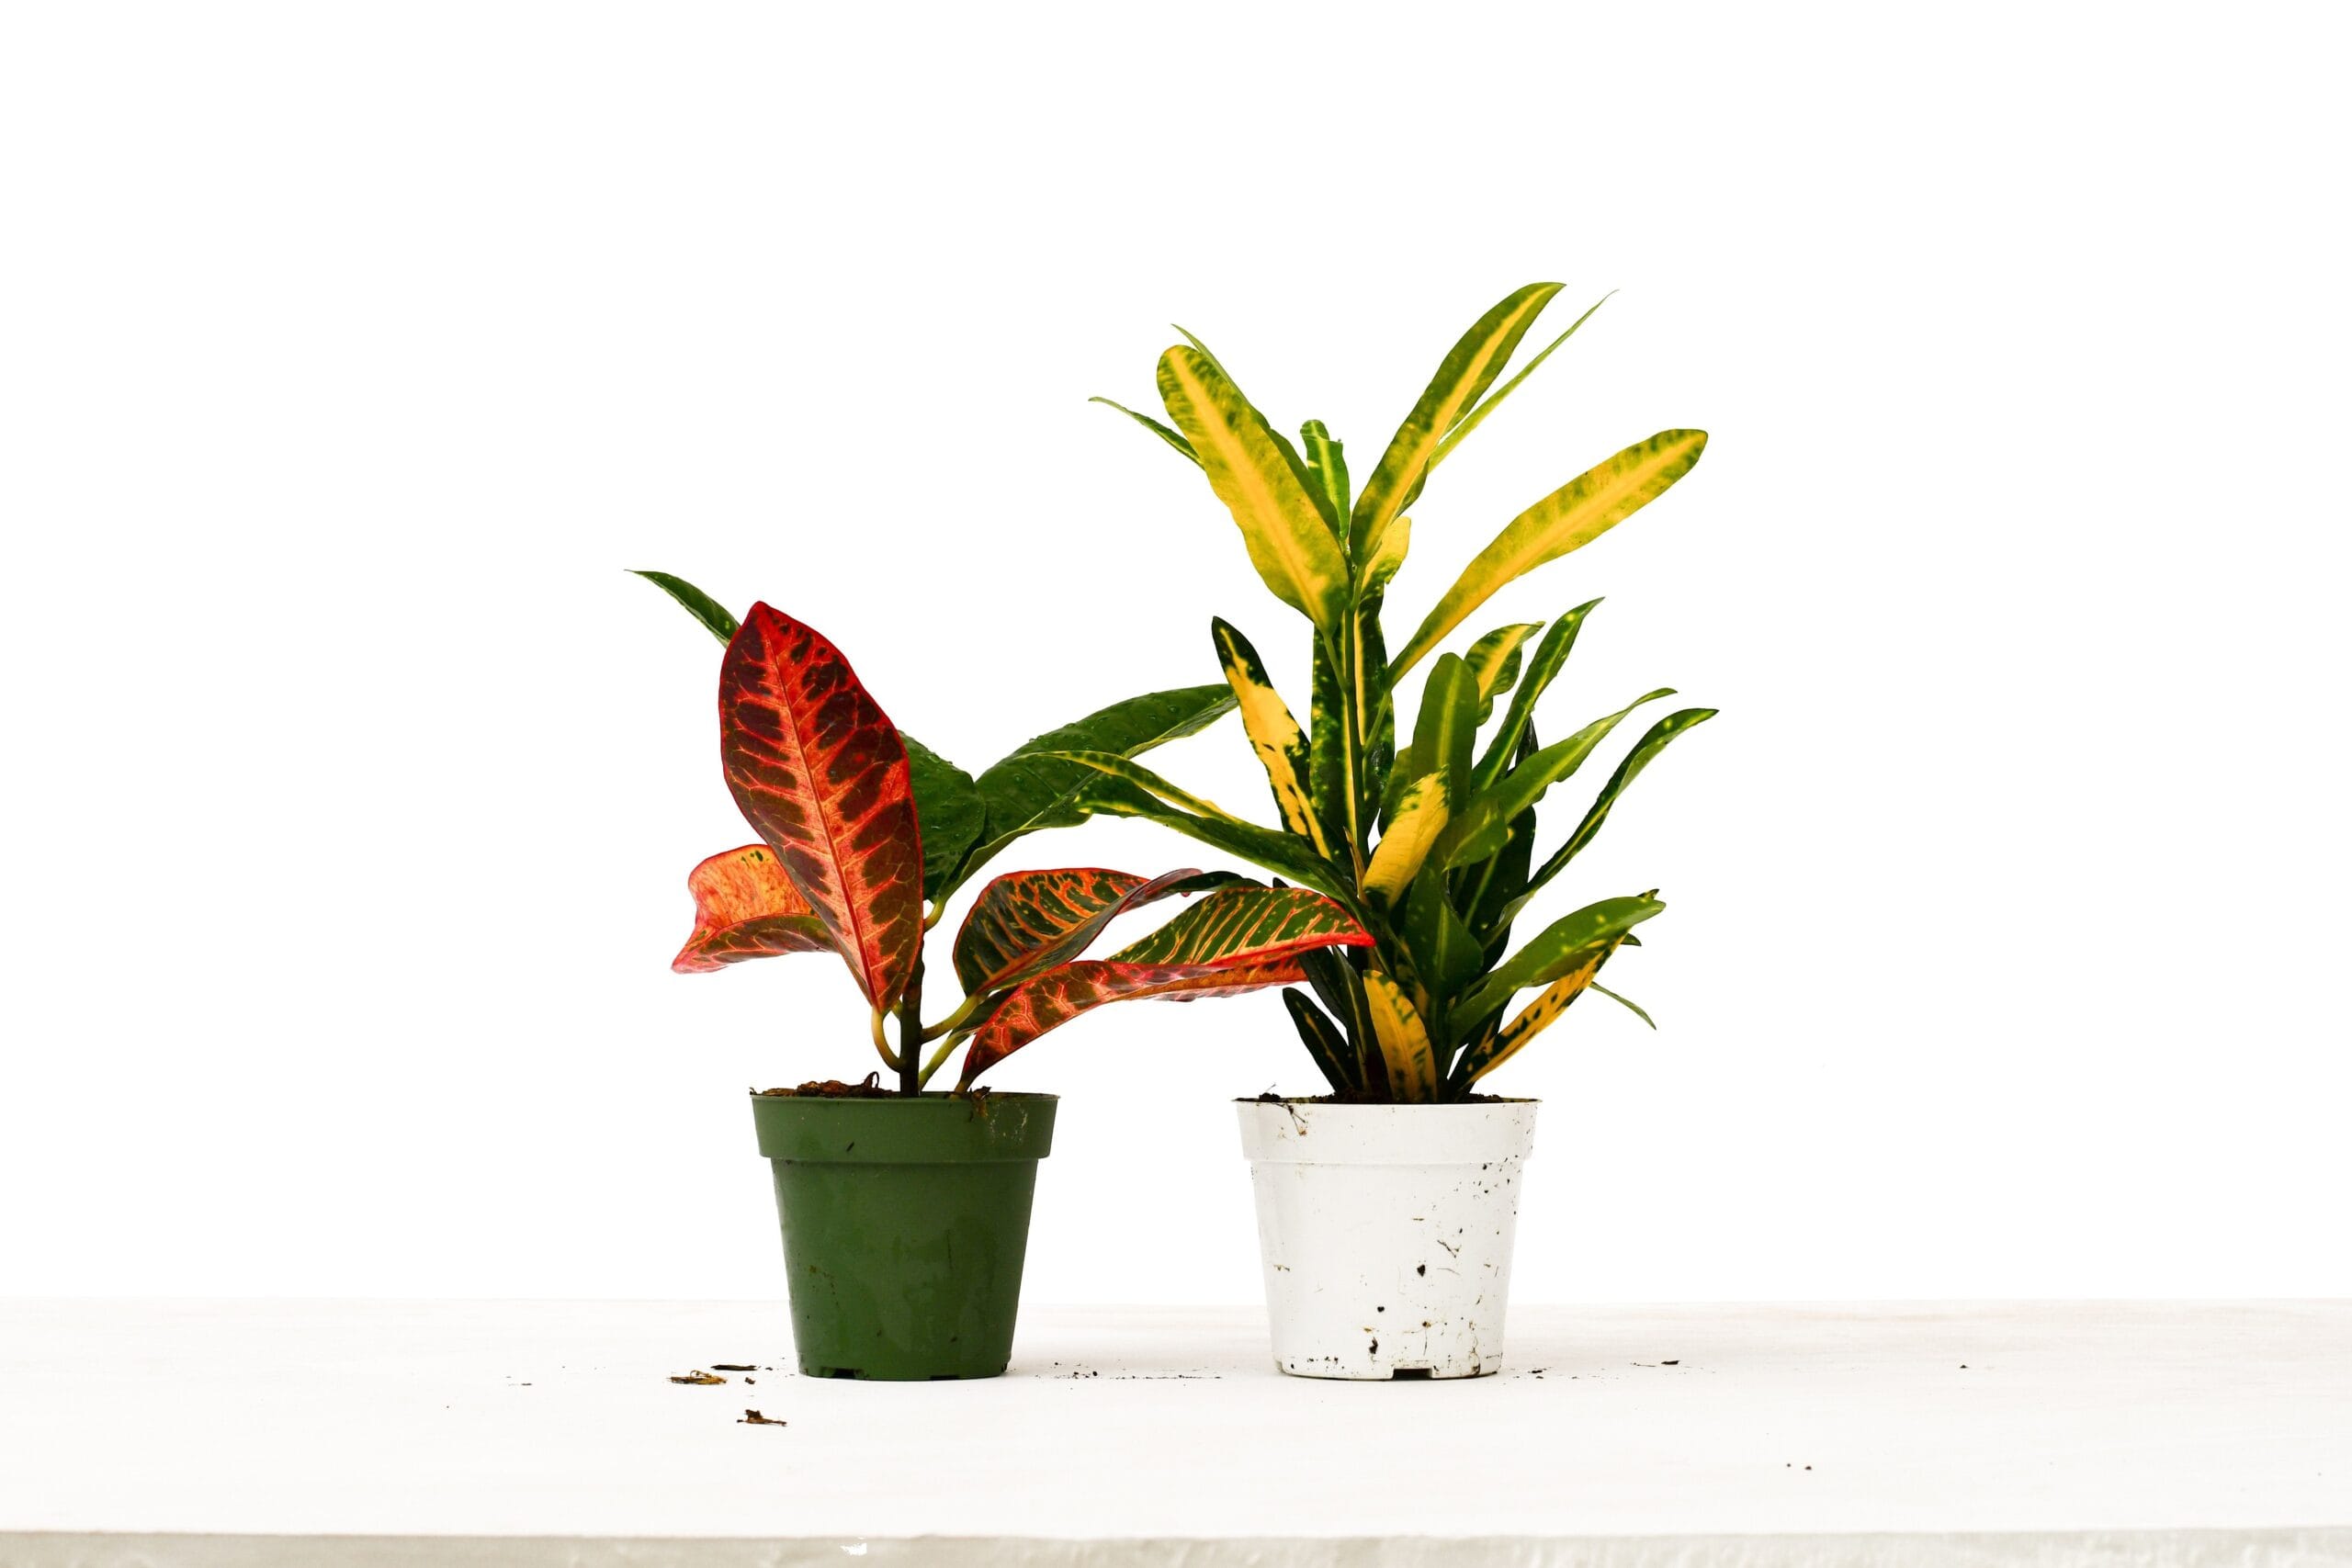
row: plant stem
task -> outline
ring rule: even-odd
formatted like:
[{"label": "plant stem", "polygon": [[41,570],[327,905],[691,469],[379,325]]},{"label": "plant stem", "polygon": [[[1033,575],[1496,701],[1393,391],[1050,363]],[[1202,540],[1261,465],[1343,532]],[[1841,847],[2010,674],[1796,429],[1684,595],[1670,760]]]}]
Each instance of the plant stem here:
[{"label": "plant stem", "polygon": [[920,1032],[919,1042],[925,1043],[951,1034],[966,1024],[986,998],[985,995],[967,996],[963,1003],[945,1018]]},{"label": "plant stem", "polygon": [[950,1035],[922,1066],[921,1081],[926,1085],[956,1049],[964,1043],[965,1037],[961,1035]]},{"label": "plant stem", "polygon": [[899,1074],[899,1088],[902,1095],[911,1097],[921,1092],[922,1079],[919,1046],[922,1039],[920,1017],[923,970],[922,956],[918,952],[913,968],[898,1007],[899,1049],[896,1065]]},{"label": "plant stem", "polygon": [[888,1067],[895,1072],[901,1069],[900,1056],[891,1049],[885,1032],[885,1015],[879,1009],[870,1011],[870,1025],[873,1043]]}]

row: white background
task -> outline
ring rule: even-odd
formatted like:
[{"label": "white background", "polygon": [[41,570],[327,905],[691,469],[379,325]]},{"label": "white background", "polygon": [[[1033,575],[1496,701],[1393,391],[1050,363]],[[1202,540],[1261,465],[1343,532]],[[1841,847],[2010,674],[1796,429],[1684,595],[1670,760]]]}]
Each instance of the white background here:
[{"label": "white background", "polygon": [[[1700,468],[1634,523],[1506,592],[1464,632],[1608,595],[1545,708],[1555,733],[1659,682],[1724,711],[1648,772],[1549,909],[1657,885],[1672,907],[1611,976],[1661,1022],[1588,1006],[1495,1081],[1547,1101],[1520,1243],[1521,1299],[2349,1293],[2345,827],[2343,39],[2322,8],[1449,6],[1374,8],[12,7],[0,26],[0,520],[6,520],[6,1062],[0,1079],[0,1292],[778,1295],[781,1262],[742,1089],[869,1068],[861,1007],[840,966],[810,958],[674,977],[694,861],[747,839],[716,767],[713,642],[625,567],[673,570],[741,608],[762,596],[827,630],[902,726],[975,771],[1027,736],[1132,692],[1214,680],[1208,615],[1239,622],[1303,708],[1303,624],[1265,593],[1199,476],[1087,395],[1146,404],[1170,318],[1202,333],[1278,420],[1328,419],[1365,469],[1455,333],[1518,283],[1563,279],[1562,313],[1623,290],[1441,474],[1392,601],[1401,630],[1515,510],[1622,445],[1670,424],[1713,433]],[[1316,1085],[1275,998],[1097,1013],[1008,1063],[995,1081],[1067,1097],[1035,1221],[1032,1301],[1252,1300],[1256,1250],[1229,1098]],[[1001,865],[1218,863],[1161,829],[1120,822],[1029,840]],[[1262,814],[1263,785],[1232,721],[1155,761],[1211,798]]]}]

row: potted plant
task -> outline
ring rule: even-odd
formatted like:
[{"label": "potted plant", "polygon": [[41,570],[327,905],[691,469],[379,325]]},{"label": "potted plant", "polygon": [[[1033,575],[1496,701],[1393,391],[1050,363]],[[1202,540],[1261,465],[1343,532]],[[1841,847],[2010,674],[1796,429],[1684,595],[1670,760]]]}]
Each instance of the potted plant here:
[{"label": "potted plant", "polygon": [[[1520,1168],[1530,1149],[1536,1104],[1479,1093],[1488,1076],[1591,990],[1601,969],[1663,906],[1651,891],[1591,902],[1515,942],[1519,918],[1598,834],[1624,789],[1666,746],[1715,710],[1688,707],[1657,719],[1624,756],[1567,835],[1539,860],[1536,807],[1637,708],[1674,694],[1660,688],[1550,744],[1540,744],[1532,712],[1562,669],[1596,599],[1552,622],[1496,626],[1456,654],[1441,646],[1505,583],[1590,541],[1655,499],[1693,467],[1707,440],[1699,430],[1667,430],[1628,447],[1529,506],[1473,558],[1392,658],[1381,626],[1385,595],[1408,555],[1410,507],[1437,467],[1592,312],[1589,310],[1499,387],[1496,382],[1559,285],[1542,282],[1513,291],[1458,341],[1361,488],[1351,486],[1340,443],[1310,420],[1295,446],[1244,397],[1216,356],[1190,333],[1159,361],[1158,387],[1170,423],[1120,408],[1201,469],[1235,520],[1262,581],[1313,625],[1311,707],[1302,727],[1239,629],[1213,620],[1215,649],[1275,799],[1279,830],[1241,820],[1128,758],[1071,747],[1059,754],[1102,775],[1079,797],[1085,809],[1153,818],[1333,897],[1373,936],[1372,944],[1303,959],[1313,994],[1284,993],[1294,1025],[1330,1091],[1313,1100],[1241,1101],[1242,1139],[1253,1167],[1275,1360],[1285,1372],[1332,1377],[1477,1376],[1499,1367]],[[1402,682],[1434,654],[1401,740]]]},{"label": "potted plant", "polygon": [[[901,735],[822,634],[762,604],[740,623],[680,579],[656,578],[727,643],[719,681],[721,757],[726,784],[760,840],[706,859],[689,875],[695,923],[673,968],[699,974],[755,958],[814,951],[839,955],[870,1007],[872,1043],[892,1081],[814,1082],[752,1096],[759,1149],[771,1164],[786,1258],[797,1361],[804,1375],[910,1380],[996,1376],[1009,1361],[1037,1162],[1050,1152],[1056,1097],[974,1090],[979,1072],[1062,1022],[1102,1002],[1149,997],[1190,999],[1296,982],[1306,952],[1371,940],[1335,902],[1309,891],[1183,870],[1150,879],[1090,867],[1003,874],[980,889],[955,936],[951,964],[964,998],[934,1022],[924,1023],[924,939],[953,892],[1009,841],[1038,828],[1082,820],[1065,797],[1090,774],[1026,747],[975,780]],[[1050,745],[1099,744],[1128,755],[1205,723],[1226,705],[1225,694],[1196,691],[1134,698],[1040,739]],[[1101,961],[1079,956],[1116,916],[1175,894],[1206,895],[1160,929]],[[959,1047],[966,1056],[954,1093],[923,1091]]]}]

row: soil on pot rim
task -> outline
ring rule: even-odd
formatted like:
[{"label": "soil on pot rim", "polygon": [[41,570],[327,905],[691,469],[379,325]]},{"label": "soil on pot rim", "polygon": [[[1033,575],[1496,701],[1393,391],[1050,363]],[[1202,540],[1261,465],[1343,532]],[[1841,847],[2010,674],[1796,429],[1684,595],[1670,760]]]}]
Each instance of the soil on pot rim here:
[{"label": "soil on pot rim", "polygon": [[900,1098],[898,1089],[881,1087],[877,1074],[869,1074],[867,1077],[854,1084],[845,1083],[838,1079],[808,1080],[795,1088],[777,1088],[753,1092],[763,1097],[852,1098]]}]

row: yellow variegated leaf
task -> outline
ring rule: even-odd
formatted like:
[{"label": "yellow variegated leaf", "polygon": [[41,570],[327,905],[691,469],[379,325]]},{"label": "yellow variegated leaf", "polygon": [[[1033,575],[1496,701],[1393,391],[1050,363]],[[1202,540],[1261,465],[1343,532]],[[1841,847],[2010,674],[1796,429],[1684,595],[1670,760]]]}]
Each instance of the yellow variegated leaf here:
[{"label": "yellow variegated leaf", "polygon": [[1392,679],[1406,672],[1498,590],[1531,570],[1582,547],[1661,494],[1696,464],[1707,441],[1704,431],[1670,429],[1628,447],[1532,506],[1512,522],[1469,565],[1421,624],[1392,668]]},{"label": "yellow variegated leaf", "polygon": [[1510,378],[1460,421],[1442,439],[1430,463],[1431,468],[1435,468],[1552,354],[1605,303],[1609,296],[1605,295],[1565,331],[1533,356]]},{"label": "yellow variegated leaf", "polygon": [[1251,561],[1272,592],[1309,618],[1326,637],[1337,642],[1352,600],[1350,572],[1343,550],[1270,427],[1206,353],[1195,348],[1179,347],[1169,349],[1159,363],[1159,390],[1173,422],[1186,437],[1216,491],[1240,527]]},{"label": "yellow variegated leaf", "polygon": [[1358,498],[1351,517],[1350,549],[1361,560],[1377,548],[1387,527],[1407,504],[1431,463],[1442,440],[1472,410],[1493,383],[1544,307],[1562,287],[1559,283],[1536,283],[1521,288],[1487,311],[1453,346],[1389,445]]},{"label": "yellow variegated leaf", "polygon": [[1409,516],[1397,517],[1384,533],[1379,543],[1358,567],[1357,583],[1360,593],[1366,597],[1381,593],[1401,567],[1409,549],[1411,525]]},{"label": "yellow variegated leaf", "polygon": [[1410,885],[1448,822],[1450,807],[1442,772],[1427,774],[1407,786],[1363,874],[1363,890],[1382,906],[1394,905]]},{"label": "yellow variegated leaf", "polygon": [[1425,1102],[1436,1100],[1440,1089],[1436,1055],[1426,1024],[1409,998],[1388,975],[1374,969],[1362,976],[1366,1002],[1393,1095],[1398,1101]]},{"label": "yellow variegated leaf", "polygon": [[1329,855],[1329,848],[1308,795],[1310,749],[1307,738],[1271,682],[1256,649],[1236,628],[1218,617],[1213,620],[1213,633],[1220,661],[1237,700],[1246,732],[1266,772],[1283,825],[1291,832],[1312,840],[1318,854]]},{"label": "yellow variegated leaf", "polygon": [[1463,657],[1476,678],[1481,725],[1490,716],[1495,699],[1516,681],[1520,667],[1520,649],[1529,637],[1542,629],[1541,622],[1503,626],[1479,638]]},{"label": "yellow variegated leaf", "polygon": [[1615,948],[1595,952],[1589,961],[1571,973],[1553,982],[1504,1027],[1487,1050],[1476,1052],[1469,1065],[1469,1081],[1474,1082],[1498,1066],[1557,1019],[1578,995],[1591,986],[1600,965]]}]

